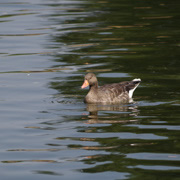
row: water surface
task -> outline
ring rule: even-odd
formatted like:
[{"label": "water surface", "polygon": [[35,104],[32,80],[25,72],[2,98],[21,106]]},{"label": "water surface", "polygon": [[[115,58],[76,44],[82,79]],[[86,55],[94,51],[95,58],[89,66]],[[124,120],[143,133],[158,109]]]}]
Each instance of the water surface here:
[{"label": "water surface", "polygon": [[[175,180],[180,178],[179,129],[180,131],[179,114],[180,99],[179,90],[180,77],[179,72],[179,1],[155,1],[107,0],[103,1],[93,0],[59,0],[55,1],[51,0],[43,1],[39,0],[23,1],[4,0],[0,2],[0,74],[1,78],[0,89],[1,138],[0,159],[0,173],[3,180],[18,179],[79,179],[122,179],[137,180],[142,179]],[[134,94],[134,102],[126,105],[105,106],[99,105],[87,105],[82,102],[88,90],[80,90],[84,75],[89,72],[93,72],[97,75],[100,85],[139,78],[143,81]]]}]

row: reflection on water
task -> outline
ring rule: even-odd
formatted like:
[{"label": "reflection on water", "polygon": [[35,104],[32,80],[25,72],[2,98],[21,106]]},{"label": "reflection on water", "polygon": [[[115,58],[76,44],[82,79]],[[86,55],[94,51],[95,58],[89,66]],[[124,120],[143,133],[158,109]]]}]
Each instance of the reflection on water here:
[{"label": "reflection on water", "polygon": [[[1,136],[0,163],[0,172],[2,180],[58,179],[108,179],[128,179],[137,180],[142,179],[175,180],[179,178],[179,126],[179,79],[179,0],[155,1],[132,1],[114,0],[108,1],[90,0],[86,1],[64,0],[31,0],[7,1],[0,1],[0,55],[1,59],[0,74],[1,78],[0,89]],[[134,103],[122,105],[91,105],[82,103],[86,92],[80,89],[84,76],[88,72],[94,72],[100,80],[100,85],[130,80],[138,77],[142,79],[142,83],[134,94]]]},{"label": "reflection on water", "polygon": [[[88,118],[90,119],[89,122],[90,123],[109,123],[107,122],[114,123],[121,123],[130,122],[131,120],[127,120],[121,121],[120,119],[124,117],[133,116],[137,116],[138,112],[138,108],[137,106],[132,104],[130,105],[110,105],[92,104],[87,104],[86,106],[86,110],[90,113],[89,114]],[[106,113],[104,117],[104,118],[109,119],[117,119],[119,120],[114,120],[98,121],[98,111],[105,111]],[[116,113],[114,115],[113,112],[109,113],[106,111],[116,111]],[[136,120],[132,120],[132,123],[134,121]],[[101,115],[100,118],[102,117]]]}]

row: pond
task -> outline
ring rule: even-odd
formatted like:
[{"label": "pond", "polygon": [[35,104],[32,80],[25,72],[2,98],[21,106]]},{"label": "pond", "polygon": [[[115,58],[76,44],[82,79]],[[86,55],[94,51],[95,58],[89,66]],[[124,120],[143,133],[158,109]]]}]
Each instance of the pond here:
[{"label": "pond", "polygon": [[[0,168],[1,179],[6,180],[58,179],[89,180],[93,179],[114,180],[118,179],[139,180],[153,179],[164,180],[177,180],[180,176],[180,144],[179,140],[180,132],[180,95],[179,90],[180,78],[179,69],[180,65],[179,56],[179,25],[179,0],[136,1],[128,0],[17,0],[0,0],[0,114],[1,131]],[[84,104],[83,100],[89,89],[80,89],[85,76],[89,71],[96,74],[100,85],[131,80],[135,78],[141,78],[142,82],[136,90],[133,97],[134,102],[123,105],[96,105]]]}]

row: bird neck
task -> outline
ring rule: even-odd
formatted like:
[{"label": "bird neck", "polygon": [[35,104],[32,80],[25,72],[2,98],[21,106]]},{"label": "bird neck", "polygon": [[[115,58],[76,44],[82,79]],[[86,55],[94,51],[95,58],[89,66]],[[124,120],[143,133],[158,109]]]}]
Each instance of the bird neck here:
[{"label": "bird neck", "polygon": [[90,88],[90,90],[97,90],[98,88],[98,83],[96,82],[89,86]]}]

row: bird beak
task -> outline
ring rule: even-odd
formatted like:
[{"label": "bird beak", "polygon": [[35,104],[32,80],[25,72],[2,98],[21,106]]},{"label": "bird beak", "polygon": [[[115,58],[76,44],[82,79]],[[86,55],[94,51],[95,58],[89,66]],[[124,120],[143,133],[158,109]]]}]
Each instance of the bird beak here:
[{"label": "bird beak", "polygon": [[84,80],[84,82],[82,86],[81,87],[82,89],[88,86],[89,86],[89,84],[87,80]]}]

